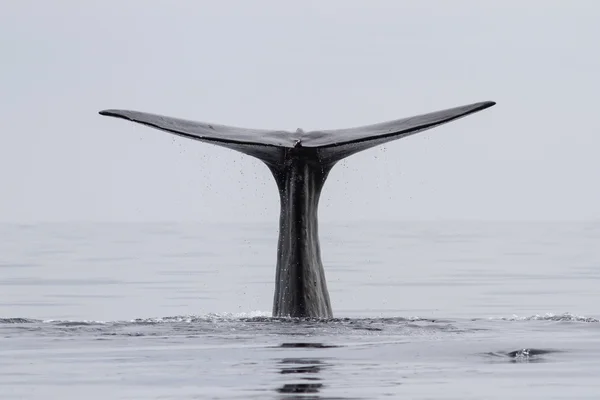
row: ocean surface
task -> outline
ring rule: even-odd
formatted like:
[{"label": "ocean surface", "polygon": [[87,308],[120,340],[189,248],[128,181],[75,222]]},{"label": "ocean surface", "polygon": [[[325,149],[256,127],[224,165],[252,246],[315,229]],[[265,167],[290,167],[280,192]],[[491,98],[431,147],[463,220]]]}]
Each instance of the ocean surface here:
[{"label": "ocean surface", "polygon": [[600,223],[564,222],[382,222],[330,223],[320,222],[322,252],[335,319],[326,321],[271,318],[277,232],[277,224],[68,224],[0,225],[0,399],[371,399],[390,398],[423,399],[600,399]]}]

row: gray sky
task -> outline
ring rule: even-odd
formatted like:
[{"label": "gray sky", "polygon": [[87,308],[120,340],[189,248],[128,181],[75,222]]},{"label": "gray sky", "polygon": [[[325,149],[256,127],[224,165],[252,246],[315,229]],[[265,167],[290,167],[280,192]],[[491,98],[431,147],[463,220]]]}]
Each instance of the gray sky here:
[{"label": "gray sky", "polygon": [[497,106],[450,124],[352,156],[334,168],[323,193],[320,215],[324,220],[386,219],[600,219],[600,137],[599,133],[600,1],[480,1],[218,1],[66,1],[0,0],[0,133],[0,221],[275,221],[279,212],[276,186],[264,164],[235,152],[97,114],[103,108],[126,108],[209,122],[254,128],[297,129],[332,129],[375,123],[485,100],[498,101]]}]

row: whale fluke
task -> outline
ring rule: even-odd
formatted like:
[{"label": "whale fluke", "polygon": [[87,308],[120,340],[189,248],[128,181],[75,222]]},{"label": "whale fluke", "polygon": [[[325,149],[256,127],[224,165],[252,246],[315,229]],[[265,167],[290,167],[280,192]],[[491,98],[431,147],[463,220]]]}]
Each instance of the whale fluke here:
[{"label": "whale fluke", "polygon": [[355,153],[441,125],[493,106],[495,102],[487,101],[372,125],[346,129],[309,131],[299,129],[295,132],[242,128],[188,120],[129,110],[104,110],[99,114],[125,119],[188,138],[205,142],[235,150],[260,159],[270,168],[279,189],[281,207],[273,316],[328,318],[333,317],[320,252],[317,215],[319,197],[328,174],[336,162]]}]

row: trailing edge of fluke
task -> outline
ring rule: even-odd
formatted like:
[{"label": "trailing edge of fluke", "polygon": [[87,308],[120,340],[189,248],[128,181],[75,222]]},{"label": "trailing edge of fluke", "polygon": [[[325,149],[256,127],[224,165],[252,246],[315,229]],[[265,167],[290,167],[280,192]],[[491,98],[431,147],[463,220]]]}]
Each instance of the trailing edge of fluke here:
[{"label": "trailing edge of fluke", "polygon": [[320,251],[317,215],[320,194],[329,172],[336,162],[353,154],[387,142],[405,137],[447,123],[493,106],[495,102],[487,101],[362,127],[332,130],[321,130],[305,132],[299,128],[296,132],[242,128],[187,120],[136,111],[120,110],[104,110],[99,114],[128,120],[188,138],[232,149],[257,158],[265,163],[275,178],[280,195],[280,219],[273,317],[333,318]]}]

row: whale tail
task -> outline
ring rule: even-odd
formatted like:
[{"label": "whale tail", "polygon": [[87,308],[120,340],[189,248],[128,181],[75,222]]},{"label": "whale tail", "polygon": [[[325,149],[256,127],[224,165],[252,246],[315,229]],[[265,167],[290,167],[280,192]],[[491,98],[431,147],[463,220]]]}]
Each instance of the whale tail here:
[{"label": "whale tail", "polygon": [[457,119],[493,106],[495,102],[483,102],[358,128],[304,132],[299,129],[295,132],[249,129],[186,120],[128,110],[104,110],[99,114],[125,119],[192,139],[210,143],[244,153],[262,160],[269,167],[276,181],[280,195],[280,218],[273,316],[328,318],[333,316],[322,263],[318,235],[317,211],[320,194],[328,174],[337,161],[356,153],[384,143],[414,134]]},{"label": "whale tail", "polygon": [[315,152],[322,164],[332,164],[351,155],[378,145],[418,133],[466,116],[493,106],[495,102],[487,101],[386,122],[354,128],[329,130],[322,130],[305,132],[299,129],[295,132],[244,128],[200,122],[135,111],[113,109],[100,111],[101,115],[121,118],[145,125],[187,138],[205,142],[235,150],[260,159],[271,167],[283,163],[287,152],[291,149],[303,148]]}]

